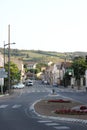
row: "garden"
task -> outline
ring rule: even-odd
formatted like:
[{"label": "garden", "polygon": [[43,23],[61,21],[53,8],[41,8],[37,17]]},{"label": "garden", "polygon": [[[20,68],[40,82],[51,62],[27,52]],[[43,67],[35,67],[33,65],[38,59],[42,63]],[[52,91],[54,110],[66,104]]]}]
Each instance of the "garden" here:
[{"label": "garden", "polygon": [[83,104],[79,102],[72,100],[64,98],[57,98],[59,99],[54,99],[42,100],[35,105],[35,107],[36,111],[40,114],[49,116],[53,116],[57,117],[58,115],[58,117],[75,118],[87,120],[87,105],[85,104]]},{"label": "garden", "polygon": [[[57,114],[69,114],[74,115],[72,114],[77,115],[81,115],[85,114],[83,115],[87,114],[87,105],[78,105],[80,106],[76,106],[71,108],[64,108],[64,107],[60,109],[56,109],[54,112]],[[48,100],[48,102],[61,103],[73,103],[73,102],[69,100],[59,99],[57,100]],[[68,107],[68,104],[67,105]]]}]

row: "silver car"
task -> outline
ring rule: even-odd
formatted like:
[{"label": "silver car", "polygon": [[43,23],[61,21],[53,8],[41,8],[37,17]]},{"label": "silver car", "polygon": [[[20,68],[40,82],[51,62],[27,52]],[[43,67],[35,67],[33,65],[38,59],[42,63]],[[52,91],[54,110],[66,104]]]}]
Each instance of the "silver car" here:
[{"label": "silver car", "polygon": [[12,88],[16,89],[20,89],[25,87],[26,86],[22,83],[18,83],[18,84],[12,86]]}]

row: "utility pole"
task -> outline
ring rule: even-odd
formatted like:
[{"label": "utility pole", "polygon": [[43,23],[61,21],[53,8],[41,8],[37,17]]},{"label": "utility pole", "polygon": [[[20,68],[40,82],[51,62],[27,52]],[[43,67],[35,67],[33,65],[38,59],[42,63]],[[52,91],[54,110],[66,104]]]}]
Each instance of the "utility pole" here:
[{"label": "utility pole", "polygon": [[10,25],[8,25],[8,90],[10,94]]}]

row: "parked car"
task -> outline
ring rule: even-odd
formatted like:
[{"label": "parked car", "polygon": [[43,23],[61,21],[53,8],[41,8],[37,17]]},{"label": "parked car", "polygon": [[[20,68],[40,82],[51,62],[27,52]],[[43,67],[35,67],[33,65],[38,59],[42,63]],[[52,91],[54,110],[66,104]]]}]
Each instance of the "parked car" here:
[{"label": "parked car", "polygon": [[45,79],[44,84],[47,84],[47,81]]},{"label": "parked car", "polygon": [[42,80],[42,84],[49,85],[49,82],[46,80]]},{"label": "parked car", "polygon": [[27,83],[26,81],[26,86],[33,86],[33,81],[28,81]]},{"label": "parked car", "polygon": [[53,83],[53,87],[58,87],[58,84],[57,83]]},{"label": "parked car", "polygon": [[26,86],[22,83],[18,83],[18,84],[12,86],[12,88],[16,89],[20,89],[25,87]]}]

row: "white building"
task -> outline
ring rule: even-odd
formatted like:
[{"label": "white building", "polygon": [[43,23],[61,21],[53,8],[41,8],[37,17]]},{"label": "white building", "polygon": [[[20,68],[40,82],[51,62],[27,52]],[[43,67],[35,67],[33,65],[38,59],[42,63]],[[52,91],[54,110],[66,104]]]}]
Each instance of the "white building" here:
[{"label": "white building", "polygon": [[58,83],[58,82],[60,78],[60,73],[61,69],[60,71],[61,65],[61,63],[57,63],[56,65],[55,63],[52,71],[53,77],[53,83]]},{"label": "white building", "polygon": [[0,68],[3,67],[4,67],[4,59],[2,54],[0,52]]}]

